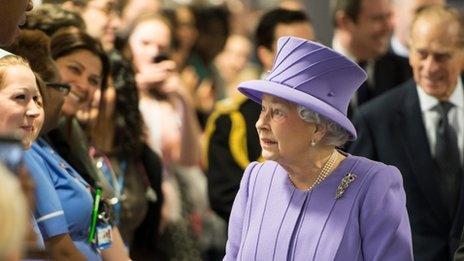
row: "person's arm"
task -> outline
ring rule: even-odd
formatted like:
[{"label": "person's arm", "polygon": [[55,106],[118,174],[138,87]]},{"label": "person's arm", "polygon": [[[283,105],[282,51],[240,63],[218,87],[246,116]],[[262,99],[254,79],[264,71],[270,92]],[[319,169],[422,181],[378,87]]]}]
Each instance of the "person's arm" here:
[{"label": "person's arm", "polygon": [[69,234],[63,234],[49,238],[45,242],[46,248],[49,255],[52,260],[75,261],[81,261],[79,260],[85,261],[86,257],[76,248]]},{"label": "person's arm", "polygon": [[181,134],[179,148],[170,148],[168,158],[173,159],[175,163],[185,166],[195,166],[199,164],[201,157],[201,142],[200,144],[201,132],[200,127],[195,112],[193,98],[189,95],[188,91],[181,81],[179,73],[176,70],[176,64],[172,61],[168,60],[163,62],[146,65],[136,74],[137,89],[139,89],[141,97],[149,97],[153,99],[150,94],[150,90],[154,90],[168,97],[170,101],[175,107],[176,112],[180,114],[181,120]]},{"label": "person's arm", "polygon": [[406,207],[406,197],[400,172],[396,167],[390,166],[386,166],[375,173],[368,187],[364,200],[361,206],[360,219],[360,229],[362,240],[362,246],[363,256],[365,260],[400,260],[404,261],[413,260],[411,228]]},{"label": "person's arm", "polygon": [[226,254],[223,260],[228,261],[237,260],[237,255],[238,255],[241,243],[242,232],[244,223],[244,216],[248,199],[248,189],[250,177],[253,170],[258,163],[253,161],[246,169],[243,175],[242,180],[240,184],[240,188],[235,199],[232,209],[229,221],[228,232],[228,238],[226,246]]},{"label": "person's arm", "polygon": [[[180,86],[173,94],[181,117],[181,137],[179,154],[176,158],[178,159],[178,163],[183,166],[196,166],[200,163],[201,155],[201,144],[200,140],[201,136],[200,126],[196,115],[195,110],[192,99],[187,93],[184,86]],[[177,82],[180,84],[180,80]]]},{"label": "person's arm", "polygon": [[103,260],[114,261],[126,261],[130,260],[130,258],[127,251],[119,231],[117,227],[112,227],[112,238],[113,240],[110,248],[103,250],[101,253]]}]

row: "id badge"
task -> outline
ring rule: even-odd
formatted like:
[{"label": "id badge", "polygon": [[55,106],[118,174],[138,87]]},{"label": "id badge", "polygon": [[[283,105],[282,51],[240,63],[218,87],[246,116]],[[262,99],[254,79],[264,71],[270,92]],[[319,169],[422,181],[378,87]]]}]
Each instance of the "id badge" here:
[{"label": "id badge", "polygon": [[112,230],[110,225],[106,223],[101,223],[97,225],[96,230],[96,245],[98,249],[102,250],[106,249],[110,247],[112,243]]}]

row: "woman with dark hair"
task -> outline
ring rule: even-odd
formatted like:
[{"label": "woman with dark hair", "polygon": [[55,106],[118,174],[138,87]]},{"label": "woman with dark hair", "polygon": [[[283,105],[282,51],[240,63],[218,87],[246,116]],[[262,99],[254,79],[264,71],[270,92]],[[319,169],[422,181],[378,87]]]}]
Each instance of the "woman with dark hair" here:
[{"label": "woman with dark hair", "polygon": [[[135,72],[135,81],[139,96],[139,106],[146,128],[146,142],[149,147],[160,155],[163,161],[165,178],[162,183],[165,200],[163,205],[161,226],[163,247],[159,249],[164,255],[163,259],[182,259],[195,260],[199,255],[198,246],[201,242],[195,238],[206,238],[201,235],[206,230],[196,229],[193,225],[205,223],[209,219],[208,212],[206,190],[204,186],[206,180],[199,166],[201,155],[200,141],[201,137],[199,124],[195,112],[193,98],[180,78],[176,63],[171,59],[173,31],[168,20],[162,14],[145,13],[136,18],[127,29],[127,46],[125,54],[129,57]],[[195,224],[188,218],[196,215],[197,219]]]},{"label": "woman with dark hair", "polygon": [[151,260],[156,258],[155,254],[157,242],[163,196],[161,189],[162,164],[160,158],[151,150],[143,139],[143,122],[138,106],[138,94],[133,77],[133,73],[122,58],[113,56],[112,58],[115,70],[113,72],[113,80],[109,87],[101,96],[101,103],[97,119],[91,129],[90,142],[95,148],[91,151],[98,166],[104,166],[105,161],[108,168],[101,168],[109,180],[116,180],[115,194],[121,199],[115,206],[115,221],[118,225],[125,243],[129,246],[131,257],[137,260],[142,258]]},{"label": "woman with dark hair", "polygon": [[[102,186],[105,193],[111,192],[111,186],[103,179],[98,177],[98,172],[88,155],[88,145],[86,136],[76,118],[78,111],[88,111],[96,93],[106,90],[110,69],[110,63],[100,43],[95,40],[85,33],[73,31],[64,31],[53,36],[51,40],[51,55],[56,62],[63,82],[71,86],[70,92],[66,97],[61,110],[62,115],[57,129],[51,131],[48,136],[52,145],[59,153],[64,158],[78,171],[89,184]],[[111,197],[108,193],[105,196]]]}]

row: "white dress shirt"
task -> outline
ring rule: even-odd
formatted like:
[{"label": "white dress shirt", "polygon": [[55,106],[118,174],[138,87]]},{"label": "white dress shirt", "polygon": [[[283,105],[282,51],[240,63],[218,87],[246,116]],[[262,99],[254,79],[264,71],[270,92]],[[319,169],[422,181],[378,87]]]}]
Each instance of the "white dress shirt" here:
[{"label": "white dress shirt", "polygon": [[[463,84],[459,76],[457,83],[457,86],[448,101],[454,105],[450,110],[448,114],[448,119],[450,126],[452,126],[456,133],[458,142],[458,146],[460,154],[461,163],[463,163],[464,157],[464,111],[464,97]],[[437,125],[440,117],[438,112],[435,108],[439,103],[438,99],[427,94],[420,86],[416,86],[418,93],[421,110],[424,123],[432,155],[435,156],[436,134]]]},{"label": "white dress shirt", "polygon": [[408,47],[404,46],[399,40],[399,39],[393,36],[392,37],[390,43],[391,48],[393,52],[397,55],[405,58],[409,58],[409,51]]}]

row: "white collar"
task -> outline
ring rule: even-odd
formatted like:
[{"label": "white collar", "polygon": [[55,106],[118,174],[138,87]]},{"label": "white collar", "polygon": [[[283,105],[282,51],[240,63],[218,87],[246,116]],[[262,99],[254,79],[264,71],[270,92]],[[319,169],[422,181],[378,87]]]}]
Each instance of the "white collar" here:
[{"label": "white collar", "polygon": [[406,58],[409,58],[409,50],[406,46],[401,43],[397,37],[393,36],[391,38],[390,45],[391,43],[391,48],[396,55]]},{"label": "white collar", "polygon": [[11,55],[12,54],[0,48],[0,58],[2,58],[2,57],[7,55]]},{"label": "white collar", "polygon": [[[418,85],[416,85],[416,86],[418,93],[421,110],[423,113],[432,109],[439,103],[438,99],[428,94]],[[459,75],[456,86],[452,94],[449,99],[449,102],[462,109],[464,108],[464,97],[463,84],[460,76]]]}]

